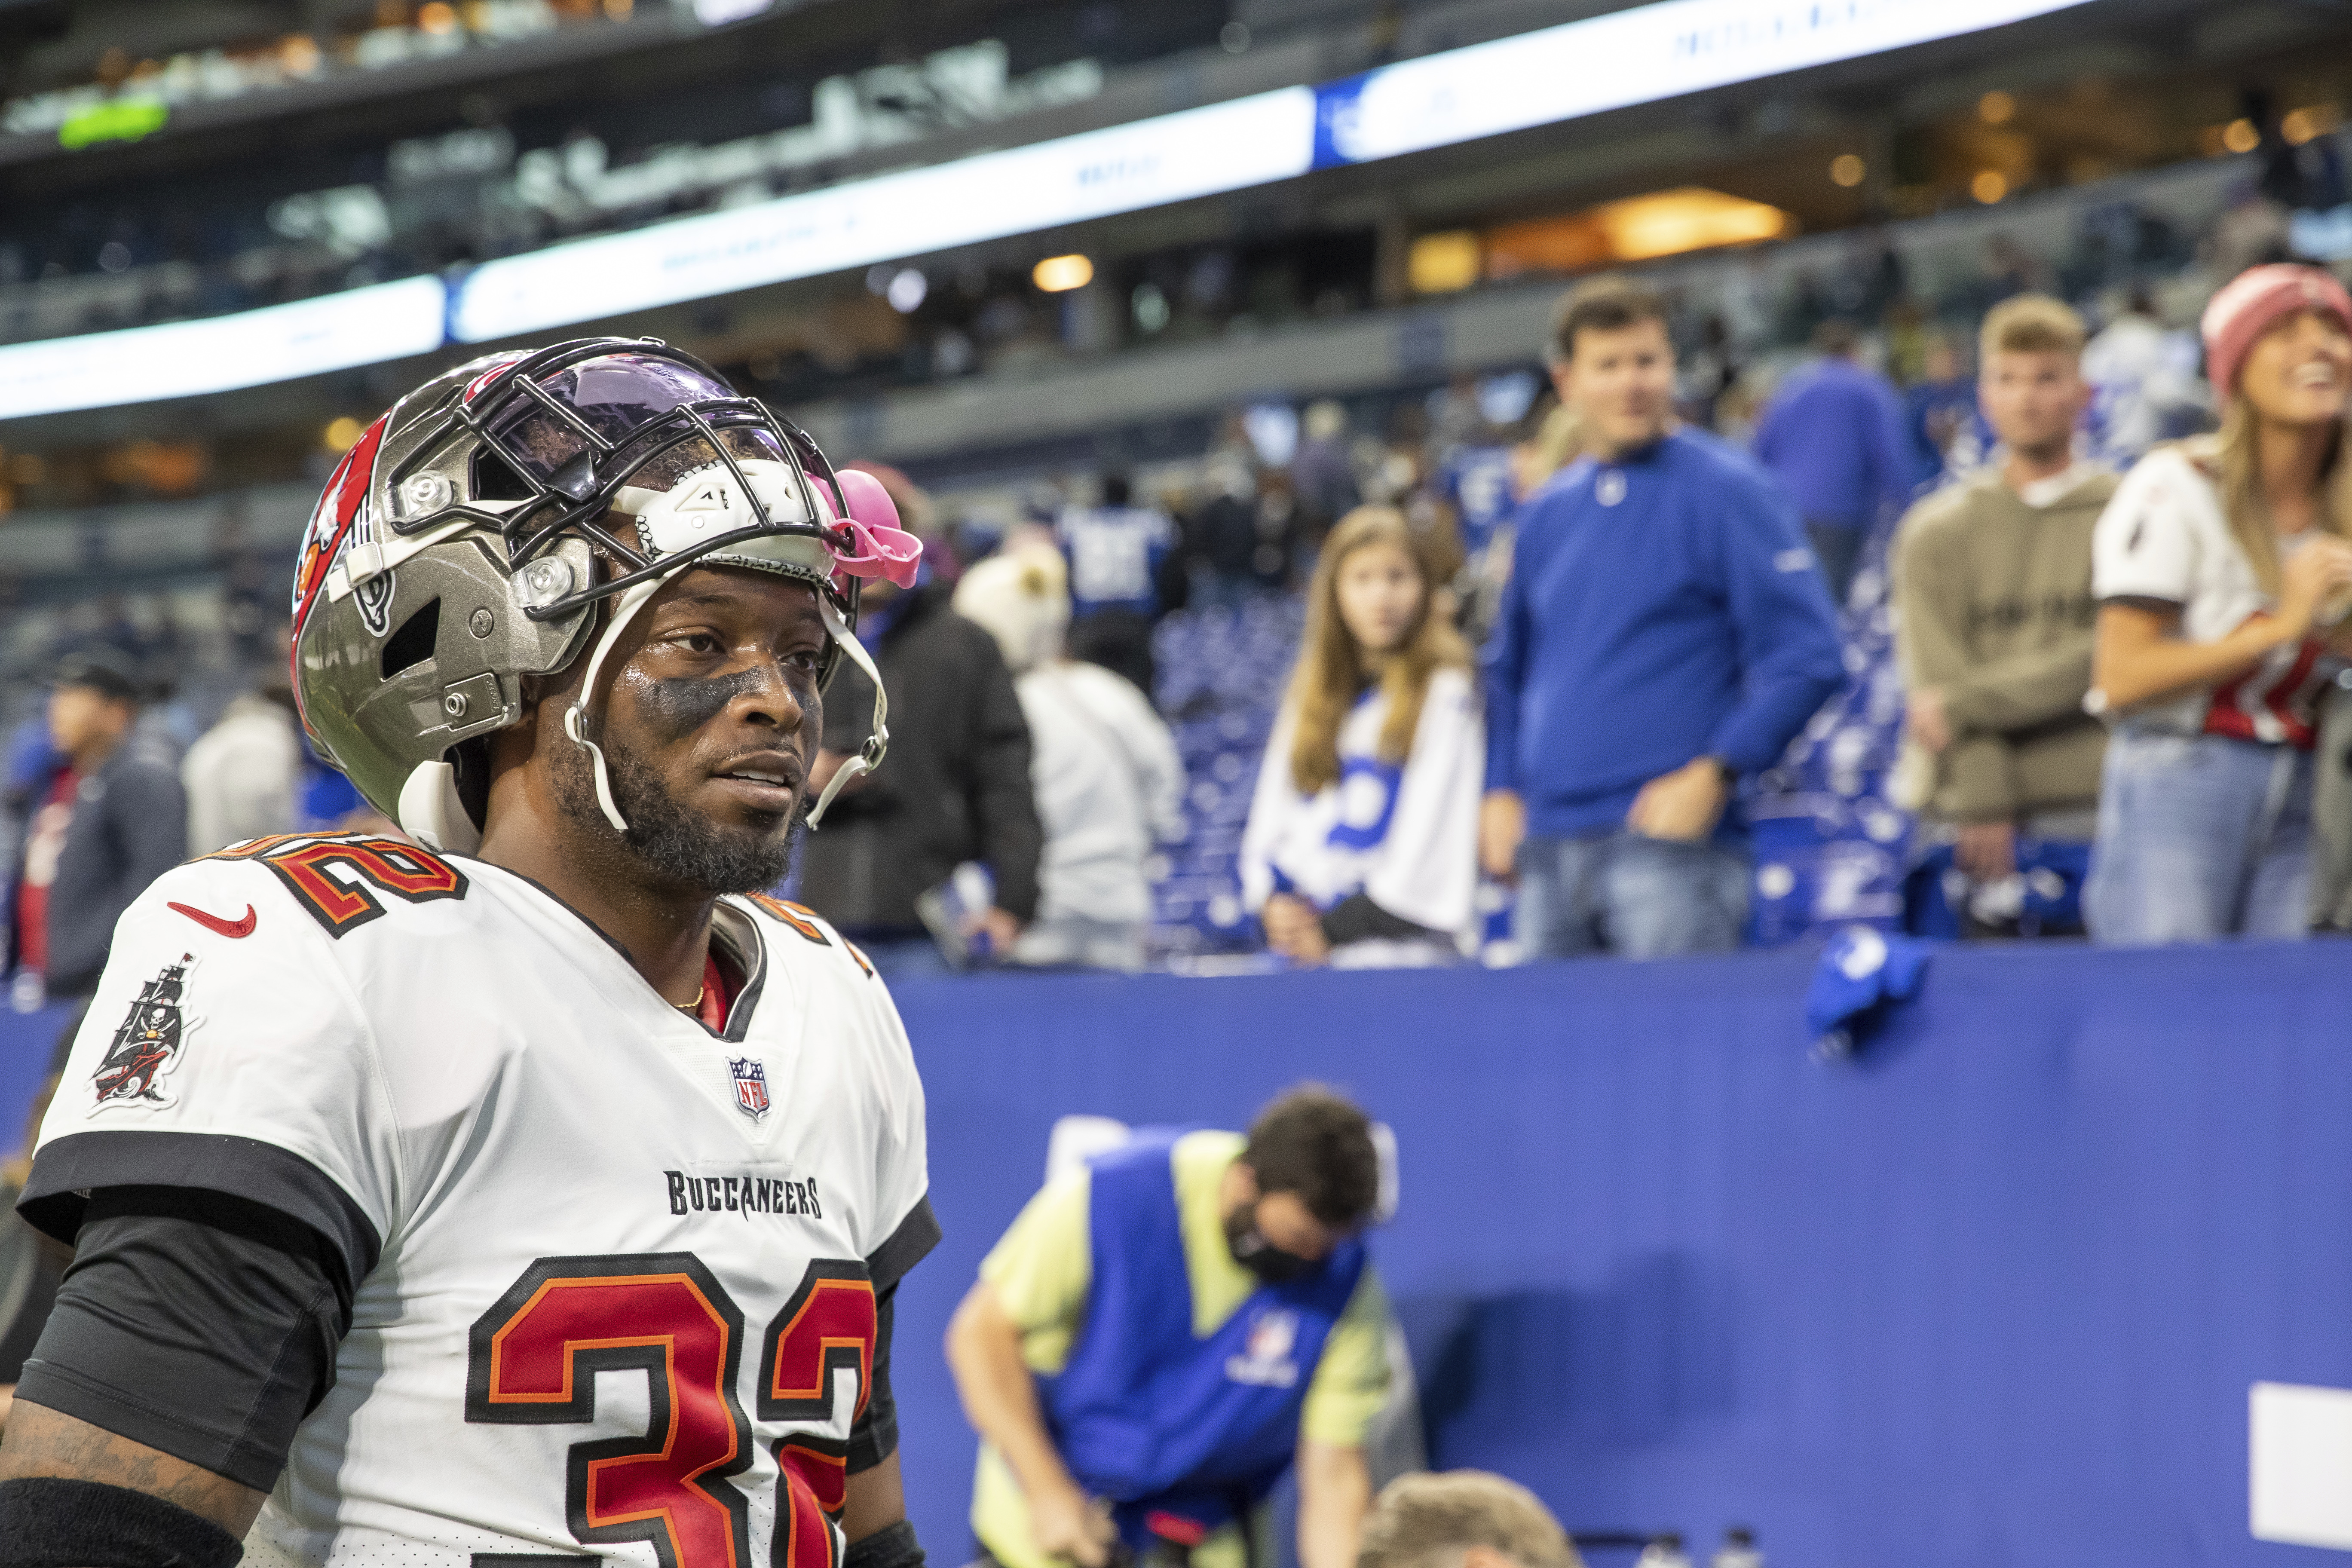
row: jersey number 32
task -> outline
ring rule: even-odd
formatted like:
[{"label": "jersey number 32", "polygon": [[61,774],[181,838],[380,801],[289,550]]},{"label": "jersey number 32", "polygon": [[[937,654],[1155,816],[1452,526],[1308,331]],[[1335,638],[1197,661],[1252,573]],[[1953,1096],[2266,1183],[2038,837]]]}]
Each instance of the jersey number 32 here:
[{"label": "jersey number 32", "polygon": [[[747,1495],[729,1479],[751,1465],[752,1435],[737,1387],[744,1339],[742,1313],[704,1264],[691,1253],[554,1258],[538,1259],[470,1330],[467,1422],[550,1426],[593,1420],[596,1372],[641,1369],[646,1376],[652,1413],[646,1435],[573,1444],[567,1452],[567,1525],[582,1544],[651,1542],[664,1568],[756,1568],[750,1561]],[[875,1296],[863,1263],[817,1259],[761,1336],[753,1404],[761,1421],[827,1423],[834,1419],[835,1371],[856,1373],[855,1421],[867,1404],[877,1331]],[[770,1568],[837,1568],[833,1524],[845,1500],[845,1440],[802,1432],[775,1444],[779,1476]]]}]

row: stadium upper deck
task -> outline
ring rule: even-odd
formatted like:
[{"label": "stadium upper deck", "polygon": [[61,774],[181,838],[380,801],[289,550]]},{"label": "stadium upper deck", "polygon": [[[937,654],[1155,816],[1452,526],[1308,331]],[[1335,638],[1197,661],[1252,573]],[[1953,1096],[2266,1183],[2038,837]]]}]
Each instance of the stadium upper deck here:
[{"label": "stadium upper deck", "polygon": [[[1003,441],[1004,389],[1098,372],[1156,384],[1122,418],[1163,418],[1284,385],[1243,373],[1298,327],[1363,342],[1291,391],[1339,388],[1381,374],[1445,374],[1486,335],[1524,336],[1528,307],[1462,296],[1632,259],[1951,210],[2032,227],[2032,196],[2239,149],[2250,84],[2275,101],[2289,137],[2327,131],[2352,91],[2340,22],[2308,7],[2110,0],[1885,0],[1830,9],[1774,0],[1683,0],[1623,7],[1561,0],[1244,0],[1149,8],[974,0],[900,17],[826,0],[710,28],[686,5],[541,6],[551,27],[504,41],[467,30],[515,12],[451,7],[460,41],[366,72],[359,45],[383,33],[429,38],[433,7],[223,5],[214,37],[354,38],[336,81],[408,84],[330,104],[298,83],[218,102],[257,119],[211,126],[191,114],[141,140],[47,149],[0,171],[0,447],[48,459],[11,474],[16,506],[37,509],[293,479],[321,437],[433,369],[502,342],[618,328],[687,344],[794,415],[912,458]],[[67,90],[159,7],[73,6],[74,32],[17,56],[12,103]],[[137,442],[205,442],[204,464],[131,462]],[[131,65],[114,102],[203,38],[152,39],[158,70]],[[1080,287],[1049,291],[1036,264],[1076,256]],[[1041,416],[1040,436],[1076,434],[1094,405]]]},{"label": "stadium upper deck", "polygon": [[[1311,229],[1336,206],[1407,243],[1421,214],[1633,188],[1660,163],[1808,142],[1840,123],[1919,116],[1969,88],[1999,44],[2014,87],[2021,45],[2039,41],[2024,77],[2081,69],[2086,58],[2147,69],[2196,5],[1898,0],[1826,10],[1769,0],[1689,0],[1612,9],[1542,0],[1469,0],[1412,8],[1253,0],[1251,5],[1137,8],[1076,5],[926,7],[919,28],[857,6],[813,5],[711,30],[687,7],[583,6],[577,22],[505,40],[465,31],[517,14],[491,6],[373,6],[341,73],[196,104],[138,140],[65,145],[23,130],[0,152],[0,195],[16,215],[0,255],[0,336],[34,341],[295,301],[306,309],[238,322],[236,372],[198,331],[0,353],[0,417],[195,393],[670,310],[669,334],[692,340],[701,301],[908,260],[983,267],[1074,230],[1116,252],[1243,228]],[[1891,158],[1852,188],[1818,179],[1763,196],[1805,226],[1836,226],[1890,193]],[[367,40],[386,34],[464,39],[368,73],[356,63]],[[107,103],[131,104],[176,66],[122,65]],[[90,89],[30,83],[10,111]],[[144,379],[117,374],[106,350],[135,350]],[[59,78],[70,37],[33,54]],[[2234,28],[2228,47],[2279,32]],[[277,72],[303,49],[277,39]]]}]

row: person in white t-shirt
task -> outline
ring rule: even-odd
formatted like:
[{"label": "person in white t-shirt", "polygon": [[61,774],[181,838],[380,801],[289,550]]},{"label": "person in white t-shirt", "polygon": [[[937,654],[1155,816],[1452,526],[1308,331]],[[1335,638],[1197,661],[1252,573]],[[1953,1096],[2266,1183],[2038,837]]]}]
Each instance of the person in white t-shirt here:
[{"label": "person in white t-shirt", "polygon": [[2120,469],[2132,466],[2164,437],[2167,423],[2201,409],[2205,399],[2197,376],[2198,346],[2191,333],[2168,329],[2158,316],[2145,286],[2134,286],[2122,307],[2085,346],[2081,369],[2095,393],[2089,421],[2096,455]]},{"label": "person in white t-shirt", "polygon": [[1403,516],[1391,508],[1364,507],[1341,519],[1325,543],[1310,589],[1305,641],[1263,763],[1240,854],[1244,900],[1262,919],[1269,945],[1299,963],[1360,967],[1453,963],[1473,918],[1477,824],[1485,756],[1483,715],[1471,677],[1469,649],[1445,616],[1433,606],[1433,575]]},{"label": "person in white t-shirt", "polygon": [[1032,738],[1032,780],[1045,841],[1039,867],[1039,912],[1010,951],[1010,962],[1024,965],[1131,970],[1143,968],[1152,899],[1149,862],[1155,844],[1182,837],[1183,764],[1169,728],[1134,682],[1100,666],[1066,657],[1064,647],[1072,616],[1067,572],[1060,552],[1051,548],[1015,548],[974,564],[960,580],[953,599],[954,611],[989,630],[1004,656]]},{"label": "person in white t-shirt", "polygon": [[2210,376],[2226,408],[2219,435],[2156,449],[2124,480],[2095,532],[2094,594],[2100,603],[2091,706],[2114,717],[2085,908],[2093,937],[2108,943],[2160,943],[2235,935],[2294,938],[2307,931],[2315,699],[2352,642],[2342,624],[2352,585],[2352,467],[2345,450],[2346,416],[2352,401],[2352,294],[2317,268],[2274,264],[2248,269],[2214,297],[2202,321]]}]

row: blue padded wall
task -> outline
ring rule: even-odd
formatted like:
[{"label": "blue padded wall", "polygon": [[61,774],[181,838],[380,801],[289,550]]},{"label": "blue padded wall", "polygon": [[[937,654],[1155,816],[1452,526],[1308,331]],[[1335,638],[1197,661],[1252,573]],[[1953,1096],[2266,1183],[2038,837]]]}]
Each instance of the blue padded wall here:
[{"label": "blue padded wall", "polygon": [[1274,1090],[1307,1076],[1351,1088],[1401,1138],[1403,1207],[1374,1246],[1414,1347],[1435,1463],[1494,1467],[1533,1485],[1576,1531],[1679,1530],[1704,1550],[1732,1522],[1753,1524],[1774,1563],[1814,1568],[1983,1568],[1987,1563],[2271,1563],[2319,1554],[2250,1540],[2246,1489],[2248,1386],[2260,1378],[2352,1387],[2352,977],[2338,945],[2126,953],[2054,947],[1939,952],[1920,1001],[1859,1064],[1829,1068],[1809,1061],[1799,1015],[1808,963],[1796,952],[1649,965],[1591,963],[1494,973],[1304,974],[1228,980],[1015,978],[902,986],[900,1000],[929,1085],[933,1194],[949,1237],[902,1289],[895,1364],[911,1508],[935,1558],[962,1562],[971,1445],[937,1349],[949,1313],[986,1248],[1039,1181],[1048,1128],[1066,1111],[1238,1125]]}]

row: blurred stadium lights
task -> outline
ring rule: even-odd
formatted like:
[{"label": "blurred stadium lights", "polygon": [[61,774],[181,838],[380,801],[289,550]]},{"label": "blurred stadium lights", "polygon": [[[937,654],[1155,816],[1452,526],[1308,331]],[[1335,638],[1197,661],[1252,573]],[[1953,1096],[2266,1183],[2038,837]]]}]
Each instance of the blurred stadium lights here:
[{"label": "blurred stadium lights", "polygon": [[1414,292],[1425,294],[1459,291],[1477,282],[1483,272],[1484,251],[1478,236],[1472,231],[1455,230],[1423,235],[1412,241],[1407,258],[1408,283]]},{"label": "blurred stadium lights", "polygon": [[1656,259],[1691,251],[1760,242],[1791,236],[1797,227],[1794,216],[1773,206],[1701,187],[1685,187],[1609,203],[1582,212],[1500,226],[1484,236],[1485,272],[1490,278],[1506,279],[1529,272],[1570,272],[1617,263]]},{"label": "blurred stadium lights", "polygon": [[1701,249],[1781,238],[1793,231],[1795,219],[1774,206],[1699,187],[1689,187],[1613,202],[1595,209],[1592,216],[1609,240],[1614,259],[1632,261],[1654,259]]},{"label": "blurred stadium lights", "polygon": [[707,26],[716,27],[740,21],[765,13],[772,8],[774,0],[693,0],[693,9],[696,18]]},{"label": "blurred stadium lights", "polygon": [[1067,254],[1045,258],[1036,264],[1032,274],[1033,283],[1045,292],[1062,292],[1082,288],[1092,281],[1095,270],[1091,259],[1082,254]]},{"label": "blurred stadium lights", "polygon": [[115,141],[135,142],[163,128],[168,121],[171,109],[163,102],[142,99],[125,99],[94,104],[75,112],[59,125],[58,132],[60,145],[72,151],[101,142]]},{"label": "blurred stadium lights", "polygon": [[439,279],[424,276],[234,314],[0,347],[0,419],[232,391],[433,352],[444,345],[446,291]]},{"label": "blurred stadium lights", "polygon": [[[446,316],[452,337],[485,342],[1292,179],[1315,168],[1374,161],[1962,35],[2074,7],[2087,0],[1891,0],[1831,6],[1802,0],[1658,0],[1649,5],[1403,61],[1317,88],[1299,86],[494,259],[457,281]],[[423,278],[376,289],[404,289],[405,312],[378,305],[372,289],[232,316],[0,348],[0,418],[226,390],[436,349],[413,331],[443,285]],[[1670,253],[1705,225],[1687,205],[1601,222],[1603,238],[1628,258]],[[136,374],[121,374],[115,346],[142,333],[148,356]],[[289,310],[322,326],[296,342],[284,334]]]}]

